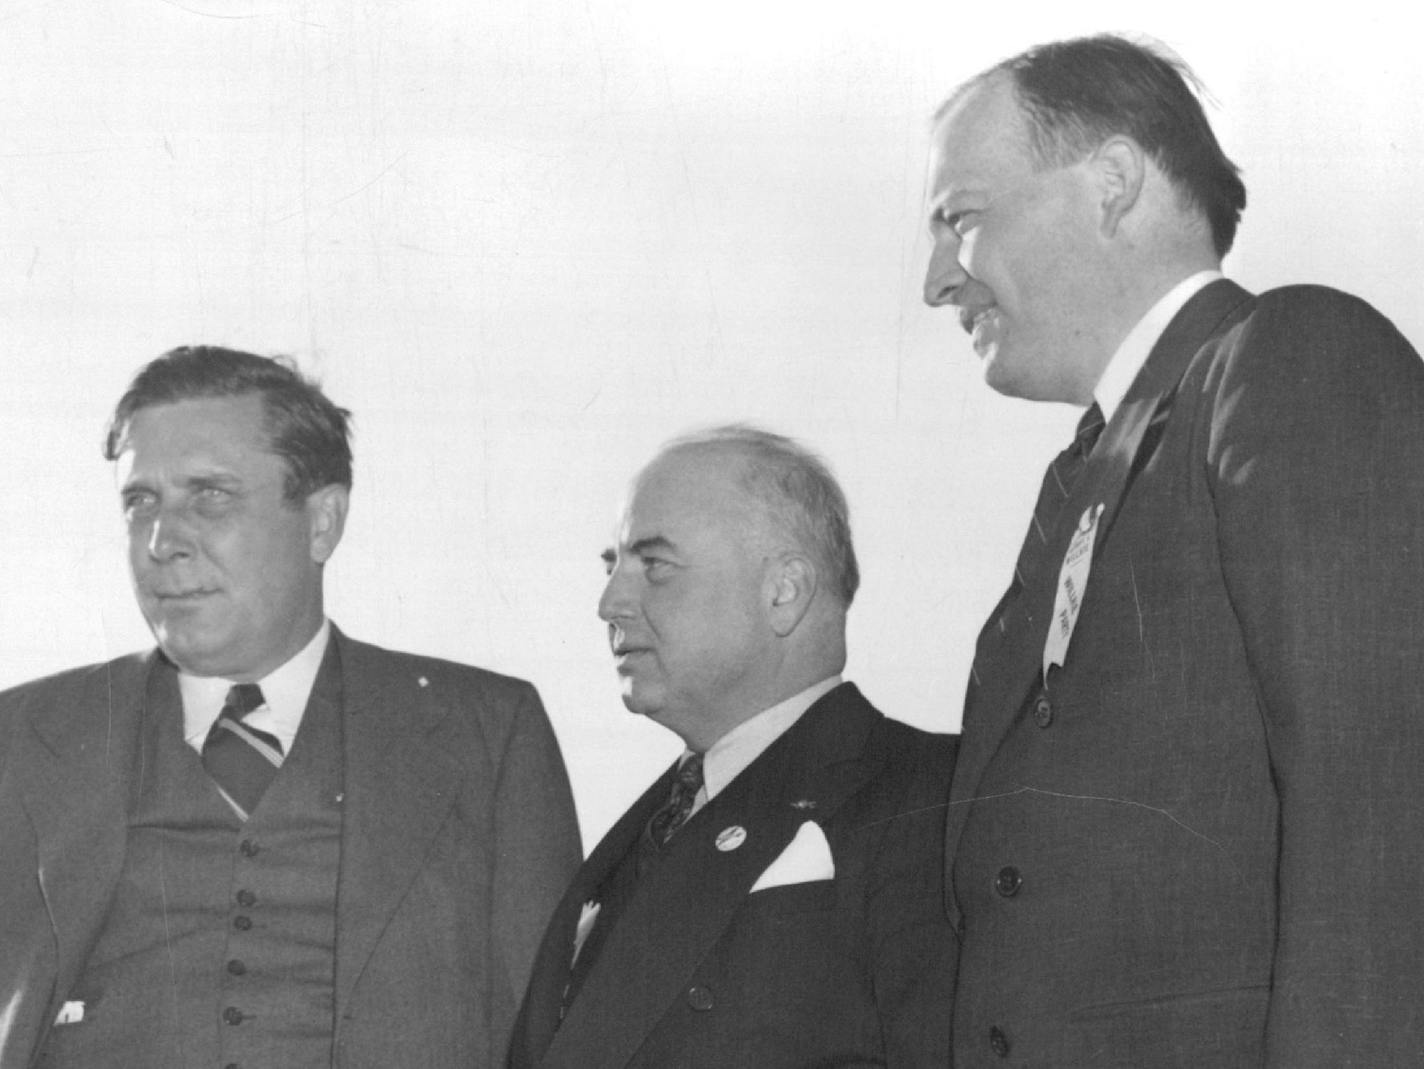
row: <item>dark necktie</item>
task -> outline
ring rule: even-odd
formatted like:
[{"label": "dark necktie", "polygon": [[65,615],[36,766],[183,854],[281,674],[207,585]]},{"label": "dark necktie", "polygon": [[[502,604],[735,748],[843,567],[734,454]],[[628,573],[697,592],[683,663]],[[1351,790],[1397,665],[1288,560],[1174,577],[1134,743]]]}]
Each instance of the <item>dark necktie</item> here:
[{"label": "dark necktie", "polygon": [[1053,528],[1105,425],[1102,411],[1095,401],[1080,419],[1073,441],[1055,458],[1046,471],[1034,509],[1031,521],[1016,563],[1011,591],[1021,588],[1038,568]]},{"label": "dark necktie", "polygon": [[649,820],[646,830],[646,838],[658,851],[666,846],[674,833],[689,818],[697,796],[703,785],[703,754],[693,753],[683,761],[675,775],[667,801]]},{"label": "dark necktie", "polygon": [[260,688],[255,684],[236,684],[229,689],[224,707],[209,732],[202,749],[202,763],[244,821],[254,810],[283,762],[282,746],[274,736],[254,728],[244,722],[247,715],[266,704]]},{"label": "dark necktie", "polygon": [[[1049,537],[1069,496],[1105,426],[1104,415],[1095,401],[1080,419],[1073,441],[1052,462],[1045,473],[1028,530],[1016,561],[1012,581],[990,618],[996,622],[998,633],[1003,634],[1007,609],[1019,592],[1043,565]],[[978,657],[970,671],[972,682],[978,683]]]}]

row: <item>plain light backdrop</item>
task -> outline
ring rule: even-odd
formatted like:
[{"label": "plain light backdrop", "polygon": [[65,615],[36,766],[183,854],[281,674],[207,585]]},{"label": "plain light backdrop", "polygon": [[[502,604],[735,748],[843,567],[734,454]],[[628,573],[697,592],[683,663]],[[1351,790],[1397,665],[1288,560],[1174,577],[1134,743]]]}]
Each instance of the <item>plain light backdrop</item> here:
[{"label": "plain light backdrop", "polygon": [[357,419],[354,514],[328,576],[330,615],[355,637],[495,668],[537,682],[565,747],[587,840],[593,841],[680,746],[673,736],[624,712],[595,605],[604,579],[600,562],[626,481],[666,437],[692,426],[746,418],[812,443],[838,470],[851,500],[865,583],[852,613],[850,675],[888,714],[936,730],[955,730],[975,632],[1006,582],[1043,466],[1071,432],[1076,411],[1005,400],[989,392],[954,316],[919,303],[926,252],[922,204],[929,113],[954,84],[1007,54],[1041,41],[1105,29],[1149,33],[1186,57],[1209,88],[1216,130],[1246,178],[1250,201],[1228,273],[1253,289],[1302,280],[1337,284],[1371,300],[1418,344],[1424,340],[1424,77],[1411,20],[1395,3],[1292,9],[1288,21],[1241,3],[1196,3],[1147,18],[1140,2],[1061,5],[620,0],[39,1],[0,3],[0,324],[4,418],[0,423],[0,686],[145,646],[149,637],[129,594],[113,477],[98,448],[106,413],[137,366],[176,344],[211,343],[296,356]]}]

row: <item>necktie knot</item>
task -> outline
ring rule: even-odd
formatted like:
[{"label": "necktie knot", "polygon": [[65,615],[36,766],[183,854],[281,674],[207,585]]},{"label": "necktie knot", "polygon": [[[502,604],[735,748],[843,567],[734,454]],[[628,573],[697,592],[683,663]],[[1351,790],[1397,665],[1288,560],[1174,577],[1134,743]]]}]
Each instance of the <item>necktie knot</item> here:
[{"label": "necktie knot", "polygon": [[231,710],[240,719],[265,704],[265,700],[259,685],[251,683],[234,684],[229,690],[225,700],[225,710]]},{"label": "necktie knot", "polygon": [[1074,443],[1083,457],[1087,457],[1095,446],[1105,426],[1105,417],[1100,407],[1095,401],[1085,412],[1077,426]]}]

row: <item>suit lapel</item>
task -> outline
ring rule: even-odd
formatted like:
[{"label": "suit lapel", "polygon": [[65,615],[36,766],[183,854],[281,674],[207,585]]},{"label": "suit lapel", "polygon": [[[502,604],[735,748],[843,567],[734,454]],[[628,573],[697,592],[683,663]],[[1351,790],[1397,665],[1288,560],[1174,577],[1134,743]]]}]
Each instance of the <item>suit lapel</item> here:
[{"label": "suit lapel", "polygon": [[[626,1065],[733,920],[755,880],[788,844],[804,820],[825,821],[876,770],[881,755],[871,754],[866,740],[879,716],[851,685],[842,685],[819,701],[674,836],[663,859],[642,877],[552,1042],[542,1066],[593,1069]],[[718,848],[719,834],[732,827],[745,830],[745,839],[734,849]],[[642,824],[627,818],[614,830],[625,849]],[[661,799],[652,790],[635,809],[643,821]]]},{"label": "suit lapel", "polygon": [[57,952],[56,999],[63,996],[82,967],[104,917],[125,856],[130,787],[137,764],[145,705],[161,699],[164,706],[177,708],[176,676],[161,663],[156,651],[145,657],[135,656],[105,665],[69,697],[74,703],[66,708],[47,703],[34,711],[29,728],[18,733],[16,762],[23,804],[35,828],[40,886],[52,924]]},{"label": "suit lapel", "polygon": [[1003,611],[1004,636],[1001,642],[980,640],[982,659],[967,697],[964,718],[965,740],[953,778],[946,836],[948,855],[952,859],[972,800],[988,765],[1042,670],[1042,657],[1059,578],[1059,568],[1073,531],[1085,509],[1103,505],[1093,556],[1100,557],[1130,484],[1155,450],[1184,372],[1200,348],[1218,332],[1224,319],[1250,299],[1250,294],[1232,282],[1222,280],[1209,284],[1189,300],[1164,331],[1104,432],[1049,536],[1047,564]]},{"label": "suit lapel", "polygon": [[667,797],[676,763],[651,785],[615,823],[584,862],[555,910],[537,956],[523,1012],[524,1022],[516,1031],[517,1055],[527,1058],[514,1064],[538,1064],[560,1025],[560,1014],[565,988],[571,978],[574,940],[584,905],[598,900],[602,889],[618,865],[629,852],[651,816]]},{"label": "suit lapel", "polygon": [[333,627],[332,639],[311,700],[340,703],[344,760],[341,870],[338,887],[336,967],[336,1010],[339,1018],[384,929],[421,868],[432,841],[455,805],[460,773],[452,735],[459,725],[426,683],[385,651],[347,639]]}]

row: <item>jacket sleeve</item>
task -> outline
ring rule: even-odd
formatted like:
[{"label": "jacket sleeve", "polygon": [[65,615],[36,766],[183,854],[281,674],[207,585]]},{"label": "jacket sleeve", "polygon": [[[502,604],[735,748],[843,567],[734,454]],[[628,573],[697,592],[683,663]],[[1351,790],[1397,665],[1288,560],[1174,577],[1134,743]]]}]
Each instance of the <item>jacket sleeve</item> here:
[{"label": "jacket sleeve", "polygon": [[1424,416],[1424,373],[1417,355],[1389,323],[1363,303],[1330,290],[1302,287],[1268,294],[1231,338],[1216,381],[1207,457],[1223,571],[1251,667],[1280,805],[1276,946],[1267,1033],[1268,1065],[1277,1069],[1417,1064],[1424,1052],[1424,791]]},{"label": "jacket sleeve", "polygon": [[495,863],[492,927],[508,980],[509,1012],[492,1030],[499,1052],[507,1047],[515,1013],[525,994],[535,956],[548,921],[582,859],[580,839],[570,785],[555,735],[535,689],[525,684],[499,764],[493,816]]}]

